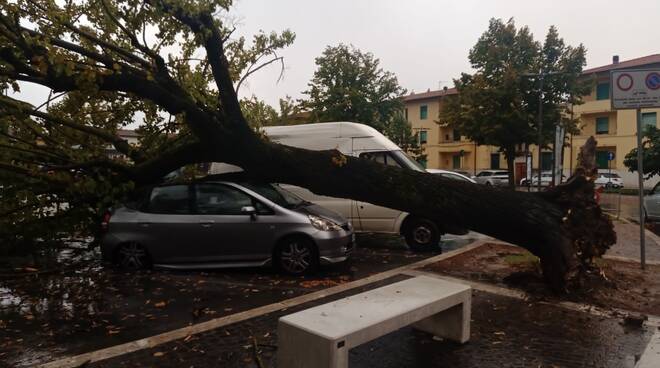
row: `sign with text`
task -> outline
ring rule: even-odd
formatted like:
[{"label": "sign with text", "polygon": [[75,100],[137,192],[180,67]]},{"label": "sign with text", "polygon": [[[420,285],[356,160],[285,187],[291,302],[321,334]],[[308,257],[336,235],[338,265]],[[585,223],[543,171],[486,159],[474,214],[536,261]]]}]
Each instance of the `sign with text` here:
[{"label": "sign with text", "polygon": [[610,77],[611,104],[613,109],[632,109],[660,107],[660,68],[653,70],[620,70],[612,71]]}]

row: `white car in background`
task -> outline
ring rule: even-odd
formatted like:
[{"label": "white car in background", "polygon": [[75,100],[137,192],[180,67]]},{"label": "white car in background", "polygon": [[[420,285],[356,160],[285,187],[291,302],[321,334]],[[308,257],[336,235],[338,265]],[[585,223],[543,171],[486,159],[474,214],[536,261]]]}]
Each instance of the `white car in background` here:
[{"label": "white car in background", "polygon": [[478,184],[483,184],[489,186],[507,186],[509,181],[508,172],[504,170],[483,170],[476,175],[472,177]]},{"label": "white car in background", "polygon": [[614,189],[618,189],[623,188],[623,180],[616,172],[599,172],[598,177],[594,182],[597,187],[603,187],[607,189],[613,188]]}]

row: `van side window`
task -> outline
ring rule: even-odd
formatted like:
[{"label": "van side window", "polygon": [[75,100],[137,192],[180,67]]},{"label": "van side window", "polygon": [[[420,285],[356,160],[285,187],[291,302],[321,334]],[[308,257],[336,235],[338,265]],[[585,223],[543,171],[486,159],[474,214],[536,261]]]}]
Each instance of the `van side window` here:
[{"label": "van side window", "polygon": [[401,165],[394,159],[394,157],[388,153],[390,152],[385,152],[381,151],[382,152],[367,152],[361,153],[359,157],[390,166],[399,167],[400,169]]}]

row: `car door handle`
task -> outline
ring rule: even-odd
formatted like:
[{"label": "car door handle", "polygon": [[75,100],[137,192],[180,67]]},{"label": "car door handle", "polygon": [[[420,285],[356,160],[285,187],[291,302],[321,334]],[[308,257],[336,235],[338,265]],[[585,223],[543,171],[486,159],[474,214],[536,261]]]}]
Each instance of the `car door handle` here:
[{"label": "car door handle", "polygon": [[199,224],[203,227],[211,227],[214,223],[214,221],[210,220],[206,221],[199,221]]},{"label": "car door handle", "polygon": [[149,227],[151,224],[151,222],[140,222],[137,224],[141,227]]}]

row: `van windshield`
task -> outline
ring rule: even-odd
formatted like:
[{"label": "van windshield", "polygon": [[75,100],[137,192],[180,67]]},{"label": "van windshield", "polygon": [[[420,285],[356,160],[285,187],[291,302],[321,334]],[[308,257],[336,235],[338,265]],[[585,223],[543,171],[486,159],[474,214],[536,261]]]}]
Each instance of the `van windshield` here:
[{"label": "van windshield", "polygon": [[411,169],[417,171],[425,172],[424,167],[418,162],[411,157],[406,153],[400,150],[390,151],[390,152],[401,165],[404,169],[405,168]]}]

